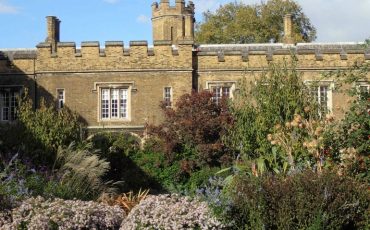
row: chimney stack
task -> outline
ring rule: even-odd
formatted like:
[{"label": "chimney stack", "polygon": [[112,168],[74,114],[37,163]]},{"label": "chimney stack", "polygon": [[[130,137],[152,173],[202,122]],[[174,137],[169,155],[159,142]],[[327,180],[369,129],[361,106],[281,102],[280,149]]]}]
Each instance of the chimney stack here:
[{"label": "chimney stack", "polygon": [[57,17],[53,16],[47,16],[47,35],[46,42],[51,43],[53,53],[56,52],[57,44],[60,40],[60,22],[61,22]]},{"label": "chimney stack", "polygon": [[294,28],[292,18],[292,14],[286,14],[284,17],[284,43],[289,44],[295,44],[294,33]]}]

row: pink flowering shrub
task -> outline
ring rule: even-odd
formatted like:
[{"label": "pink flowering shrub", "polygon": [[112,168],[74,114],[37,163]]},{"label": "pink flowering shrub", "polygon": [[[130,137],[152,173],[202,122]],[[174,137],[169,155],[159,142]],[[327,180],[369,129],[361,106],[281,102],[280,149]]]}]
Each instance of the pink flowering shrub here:
[{"label": "pink flowering shrub", "polygon": [[20,206],[12,210],[10,215],[0,214],[0,229],[8,229],[10,230],[24,228],[26,227],[28,230],[55,229],[116,229],[120,226],[125,214],[123,210],[117,206],[111,206],[91,201],[69,200],[56,199],[52,200],[46,200],[40,196],[36,198],[31,198],[22,202]]},{"label": "pink flowering shrub", "polygon": [[142,229],[162,229],[166,230],[175,229],[223,229],[226,227],[215,218],[211,216],[210,210],[205,202],[201,202],[187,197],[182,197],[178,195],[165,195],[153,196],[149,196],[131,211],[127,218],[122,223],[121,230]]}]

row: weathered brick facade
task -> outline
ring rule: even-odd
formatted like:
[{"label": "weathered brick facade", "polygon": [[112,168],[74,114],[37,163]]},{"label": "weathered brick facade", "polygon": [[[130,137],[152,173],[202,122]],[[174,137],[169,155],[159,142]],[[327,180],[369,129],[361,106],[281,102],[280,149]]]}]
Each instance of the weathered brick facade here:
[{"label": "weathered brick facade", "polygon": [[[59,89],[63,91],[63,105],[78,113],[86,122],[88,128],[122,128],[136,130],[142,129],[146,122],[157,123],[161,121],[162,115],[159,105],[165,96],[165,88],[169,89],[171,101],[176,101],[180,95],[196,90],[208,89],[218,85],[229,85],[233,91],[238,88],[238,81],[242,78],[252,79],[267,67],[270,62],[277,62],[291,58],[292,51],[298,59],[298,68],[307,80],[317,79],[325,71],[348,68],[355,62],[370,61],[370,51],[358,44],[350,43],[325,44],[305,43],[295,44],[290,32],[291,18],[288,14],[285,18],[286,35],[283,43],[274,44],[214,45],[194,45],[194,6],[191,2],[186,6],[183,0],[176,0],[175,7],[169,6],[168,0],[163,0],[158,4],[152,4],[154,47],[149,47],[146,41],[131,41],[128,48],[120,41],[107,41],[103,49],[98,42],[82,42],[80,49],[72,42],[60,42],[59,35],[60,20],[55,17],[47,16],[47,37],[45,42],[39,43],[36,49],[22,50],[0,50],[0,88],[16,86],[29,88],[30,96],[37,101],[41,97],[57,101]],[[343,94],[333,93],[330,97],[330,110],[340,116],[346,100]],[[115,119],[112,110],[115,106],[120,114]],[[107,91],[108,102],[104,102],[103,88]],[[103,104],[107,103],[108,115],[104,115]],[[368,84],[369,77],[363,81]],[[117,102],[112,101],[117,96]],[[330,85],[335,85],[334,80]]]}]

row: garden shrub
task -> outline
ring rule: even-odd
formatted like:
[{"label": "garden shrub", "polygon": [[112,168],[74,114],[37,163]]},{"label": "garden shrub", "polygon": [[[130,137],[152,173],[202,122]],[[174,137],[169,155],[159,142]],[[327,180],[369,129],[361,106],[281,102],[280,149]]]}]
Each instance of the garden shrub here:
[{"label": "garden shrub", "polygon": [[187,185],[188,188],[190,192],[197,192],[195,191],[199,188],[205,187],[207,183],[208,183],[210,178],[214,177],[217,172],[220,171],[220,168],[216,167],[211,168],[209,167],[205,167],[201,169],[192,173],[191,174],[188,180]]},{"label": "garden shrub", "polygon": [[186,197],[182,197],[178,195],[175,194],[171,195],[149,196],[131,211],[125,220],[123,221],[120,229],[124,230],[127,229],[192,229],[224,229],[225,227],[222,223],[212,216],[210,211],[206,203]]},{"label": "garden shrub", "polygon": [[370,98],[369,93],[363,93],[358,95],[358,99],[354,101],[349,109],[346,113],[344,118],[339,125],[338,131],[330,134],[332,134],[331,139],[333,139],[333,145],[339,152],[341,170],[345,173],[363,181],[366,183],[370,183],[370,175],[369,171],[370,165],[370,138],[369,134],[370,126]]},{"label": "garden shrub", "polygon": [[23,126],[23,143],[26,148],[25,153],[36,162],[39,162],[52,164],[59,146],[68,146],[72,141],[76,142],[80,141],[82,129],[82,125],[77,114],[72,112],[68,109],[64,108],[58,111],[53,104],[48,104],[43,100],[41,100],[40,107],[36,109],[33,108],[32,101],[25,96],[20,102],[20,105],[18,111],[18,122]]},{"label": "garden shrub", "polygon": [[44,187],[46,186],[47,182],[46,176],[43,172],[35,170],[35,167],[32,167],[28,164],[23,162],[19,159],[18,154],[14,154],[11,160],[3,160],[0,164],[0,210],[10,209],[18,205],[22,200],[32,196],[42,195],[44,192]]},{"label": "garden shrub", "polygon": [[113,188],[109,182],[104,181],[104,175],[109,171],[110,167],[109,163],[105,159],[101,159],[97,153],[97,150],[91,150],[90,146],[86,146],[83,148],[77,149],[73,142],[66,148],[59,147],[55,164],[58,167],[53,179],[59,183],[51,183],[51,193],[54,191],[58,192],[57,197],[68,199],[72,199],[76,198],[85,200],[86,199],[96,199],[101,193],[110,191]]},{"label": "garden shrub", "polygon": [[[153,193],[162,191],[184,193],[194,193],[196,188],[220,169],[218,168],[213,169],[209,167],[199,168],[195,168],[189,165],[189,161],[182,158],[186,153],[177,153],[174,157],[173,161],[168,161],[165,156],[161,151],[162,141],[154,137],[147,139],[142,149],[139,149],[138,139],[127,133],[104,133],[95,135],[91,140],[94,147],[102,150],[100,155],[109,161],[112,169],[106,174],[105,178],[109,180],[122,181],[121,192],[136,191],[143,189],[150,188]],[[189,152],[187,155],[192,155]],[[188,151],[192,151],[190,148]]]},{"label": "garden shrub", "polygon": [[181,160],[185,160],[185,163],[191,164],[193,168],[184,168],[184,171],[190,171],[194,168],[206,166],[219,166],[223,164],[229,164],[231,161],[230,152],[228,152],[221,139],[229,126],[232,122],[232,118],[229,113],[226,99],[217,104],[212,101],[212,93],[205,91],[200,92],[194,92],[182,95],[177,102],[175,108],[169,108],[164,105],[162,107],[165,119],[163,123],[157,126],[149,125],[148,130],[149,134],[160,139],[164,144],[164,148],[162,151],[165,155],[167,161]]},{"label": "garden shrub", "polygon": [[26,136],[23,125],[18,122],[13,122],[15,123],[1,123],[0,126],[0,157],[3,158],[8,158],[10,153],[20,153],[24,152],[24,148],[27,146],[24,146],[24,142],[27,137]]},{"label": "garden shrub", "polygon": [[369,193],[367,185],[360,184],[351,178],[347,177],[340,177],[333,172],[325,171],[321,175],[310,171],[303,172],[289,175],[285,177],[270,174],[266,174],[261,177],[257,177],[242,175],[236,176],[228,188],[228,194],[232,202],[232,208],[226,216],[233,223],[235,228],[252,229],[313,229],[319,227],[315,229],[363,229],[369,224],[368,219],[370,199]]},{"label": "garden shrub", "polygon": [[115,192],[111,183],[103,182],[102,177],[109,167],[107,162],[98,158],[95,154],[86,149],[76,149],[72,146],[58,151],[58,158],[52,171],[47,166],[35,166],[30,162],[23,159],[19,158],[18,154],[14,154],[13,158],[7,162],[0,162],[0,209],[9,209],[18,205],[22,200],[39,195],[48,198],[55,198],[55,197],[67,199],[90,199],[97,198],[103,192]]},{"label": "garden shrub", "polygon": [[12,220],[11,222],[9,217],[3,216],[4,219],[0,221],[4,225],[0,226],[1,229],[65,229],[118,229],[123,219],[125,214],[123,210],[117,206],[111,206],[90,201],[52,199],[47,200],[41,197],[26,199],[19,207],[13,209],[10,215]]},{"label": "garden shrub", "polygon": [[[121,192],[137,191],[140,189],[150,188],[154,190],[161,190],[161,185],[157,180],[153,178],[160,164],[162,164],[158,154],[149,152],[145,152],[145,155],[139,148],[139,143],[137,138],[126,132],[115,132],[117,133],[108,132],[106,133],[98,133],[88,140],[92,142],[93,148],[100,149],[99,155],[110,163],[111,168],[104,177],[106,180],[119,181],[121,182],[119,187]],[[154,170],[154,172],[150,172],[150,170]]]},{"label": "garden shrub", "polygon": [[[315,106],[312,98],[307,92],[307,86],[303,83],[302,75],[296,68],[295,56],[291,56],[292,61],[285,61],[281,63],[274,63],[270,64],[267,70],[249,82],[245,79],[240,82],[240,91],[232,102],[230,110],[234,118],[234,123],[225,136],[224,141],[229,147],[246,160],[254,160],[259,159],[260,162],[268,162],[271,155],[273,146],[267,138],[275,126],[283,126],[294,119],[295,114],[299,114],[305,119],[317,117]],[[277,154],[274,160],[274,164],[266,164],[266,170],[284,171],[284,164],[289,161],[286,156],[290,154],[285,153],[283,154]],[[306,150],[302,148],[295,148],[295,154],[298,155]],[[277,149],[283,153],[284,149]],[[310,107],[310,110],[304,109]]]}]

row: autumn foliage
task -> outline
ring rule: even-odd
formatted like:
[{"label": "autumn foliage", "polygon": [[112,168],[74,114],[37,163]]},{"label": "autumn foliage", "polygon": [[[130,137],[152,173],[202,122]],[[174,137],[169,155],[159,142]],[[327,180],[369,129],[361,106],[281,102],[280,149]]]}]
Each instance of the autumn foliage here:
[{"label": "autumn foliage", "polygon": [[165,118],[164,122],[158,126],[148,126],[148,130],[150,134],[159,138],[163,143],[163,149],[168,160],[172,161],[179,158],[182,159],[182,167],[188,171],[195,167],[202,165],[216,166],[231,160],[227,150],[222,143],[221,139],[223,135],[232,122],[232,118],[227,107],[227,100],[223,100],[221,103],[217,104],[212,101],[212,93],[205,91],[200,92],[194,92],[181,96],[177,102],[174,108],[169,108],[164,105],[162,107]]}]

